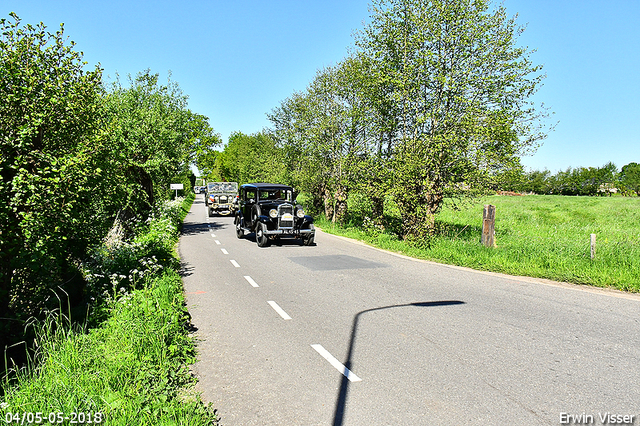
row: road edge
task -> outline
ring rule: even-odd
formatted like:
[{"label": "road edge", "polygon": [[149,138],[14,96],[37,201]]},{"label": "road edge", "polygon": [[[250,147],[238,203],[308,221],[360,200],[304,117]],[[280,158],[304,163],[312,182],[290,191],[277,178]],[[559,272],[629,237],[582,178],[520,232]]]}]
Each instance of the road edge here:
[{"label": "road edge", "polygon": [[640,302],[640,294],[627,292],[621,290],[610,288],[556,281],[548,279],[524,276],[511,275],[497,272],[479,270],[467,267],[442,263],[430,260],[416,258],[374,246],[363,241],[354,239],[325,232],[317,226],[315,226],[316,231],[326,235],[347,241],[357,245],[368,247],[372,249],[384,252],[403,259],[469,272],[512,280],[563,288],[579,291],[587,292],[630,300],[634,300]]}]

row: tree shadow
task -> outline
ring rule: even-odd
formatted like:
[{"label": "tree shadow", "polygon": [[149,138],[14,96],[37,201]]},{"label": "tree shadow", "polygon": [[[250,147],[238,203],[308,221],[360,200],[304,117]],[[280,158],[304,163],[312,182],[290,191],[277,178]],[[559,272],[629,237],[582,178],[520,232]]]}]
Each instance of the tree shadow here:
[{"label": "tree shadow", "polygon": [[183,278],[186,277],[193,275],[195,268],[195,267],[190,265],[189,263],[182,261],[180,263],[179,275]]},{"label": "tree shadow", "polygon": [[212,223],[189,223],[185,222],[182,227],[181,234],[184,236],[195,235],[223,229],[227,228],[229,226],[226,224],[214,222]]},{"label": "tree shadow", "polygon": [[194,235],[202,233],[208,232],[210,228],[207,227],[207,224],[197,223],[184,223],[182,227],[181,234],[184,235]]},{"label": "tree shadow", "polygon": [[[367,313],[389,309],[409,307],[433,307],[457,305],[465,304],[465,302],[456,300],[447,300],[443,301],[437,301],[410,303],[406,304],[381,307],[368,309],[360,312],[355,315],[352,324],[351,334],[347,358],[344,365],[350,372],[353,357],[358,325],[361,316]],[[344,420],[344,416],[346,408],[346,404],[349,388],[349,379],[343,375],[335,407],[333,426],[342,426]]]}]

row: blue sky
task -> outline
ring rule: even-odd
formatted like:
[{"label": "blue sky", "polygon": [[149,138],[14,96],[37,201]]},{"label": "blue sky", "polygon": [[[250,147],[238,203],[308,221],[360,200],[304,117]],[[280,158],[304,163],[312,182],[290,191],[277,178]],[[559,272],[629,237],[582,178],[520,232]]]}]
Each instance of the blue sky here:
[{"label": "blue sky", "polygon": [[[52,32],[64,21],[66,35],[75,42],[91,66],[100,63],[108,77],[133,75],[148,68],[166,80],[169,70],[188,98],[191,110],[210,117],[210,123],[226,142],[231,132],[254,133],[270,125],[265,115],[295,91],[304,89],[318,70],[344,58],[353,42],[353,31],[361,28],[368,15],[368,0],[286,1],[227,0],[157,1],[114,0],[110,1],[0,0],[0,16],[7,18],[10,11],[16,12],[24,23],[44,22]],[[518,23],[528,25],[519,43],[537,51],[533,56],[534,63],[543,64],[548,78],[533,100],[551,108],[554,114],[549,122],[559,122],[535,155],[523,158],[523,164],[529,168],[555,171],[572,167],[600,166],[612,160],[619,168],[630,162],[640,162],[640,0],[503,0],[510,15],[519,14]]]}]

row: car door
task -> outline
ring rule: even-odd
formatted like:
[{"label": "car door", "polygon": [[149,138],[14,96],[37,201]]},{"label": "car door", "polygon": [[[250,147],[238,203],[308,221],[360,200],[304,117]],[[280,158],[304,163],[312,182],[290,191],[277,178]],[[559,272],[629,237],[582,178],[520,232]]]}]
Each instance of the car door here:
[{"label": "car door", "polygon": [[251,227],[252,225],[251,210],[256,201],[256,192],[254,188],[241,188],[240,206],[242,215],[244,222],[245,227]]}]

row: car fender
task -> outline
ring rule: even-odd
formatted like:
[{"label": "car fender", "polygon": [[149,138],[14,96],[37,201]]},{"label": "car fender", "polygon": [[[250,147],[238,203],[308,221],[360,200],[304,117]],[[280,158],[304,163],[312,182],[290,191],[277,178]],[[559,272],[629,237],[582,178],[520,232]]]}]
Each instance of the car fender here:
[{"label": "car fender", "polygon": [[313,225],[314,221],[312,217],[306,214],[303,218],[299,218],[296,223],[299,228],[302,229],[307,229],[311,227]]},{"label": "car fender", "polygon": [[[249,226],[253,229],[256,230],[257,224],[261,222],[260,218],[262,215],[260,205],[256,204],[252,207],[251,212],[251,222]],[[245,226],[247,226],[246,221],[245,222]]]},{"label": "car fender", "polygon": [[258,221],[265,224],[265,225],[269,225],[271,223],[271,219],[267,216],[263,215],[259,215],[257,219]]}]

